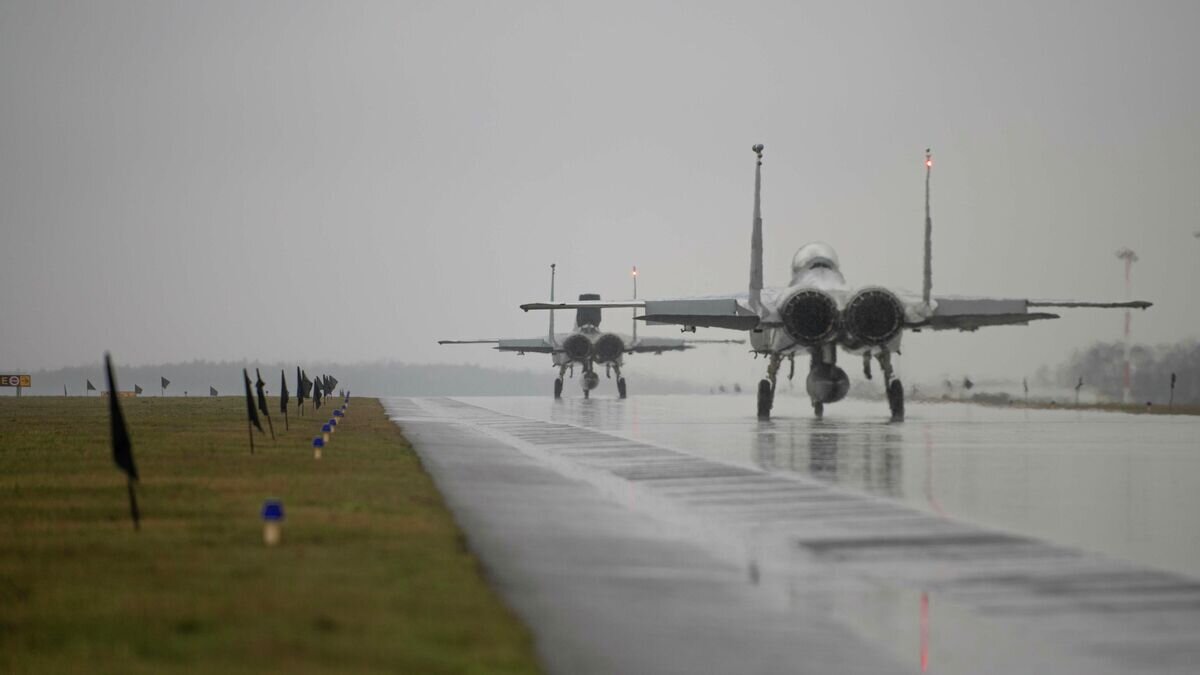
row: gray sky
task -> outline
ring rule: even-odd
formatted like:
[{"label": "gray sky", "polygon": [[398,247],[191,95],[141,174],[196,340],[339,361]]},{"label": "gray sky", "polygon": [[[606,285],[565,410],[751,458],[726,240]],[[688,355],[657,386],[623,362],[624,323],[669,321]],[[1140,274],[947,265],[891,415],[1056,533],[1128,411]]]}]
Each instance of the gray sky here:
[{"label": "gray sky", "polygon": [[[765,142],[764,210],[767,284],[784,284],[793,250],[813,238],[835,245],[851,283],[920,287],[924,147],[934,147],[934,292],[1118,300],[1124,295],[1119,246],[1135,248],[1134,293],[1157,304],[1134,319],[1137,339],[1159,343],[1200,334],[1200,152],[1199,3],[728,3],[3,2],[0,11],[0,371],[88,363],[109,349],[124,363],[237,358],[441,361],[550,369],[546,359],[435,345],[437,337],[524,337],[544,333],[545,315],[520,313],[518,303],[546,297],[549,262],[559,263],[560,294],[628,295],[630,265],[639,265],[643,298],[733,292],[746,288],[754,142]],[[906,338],[902,369],[917,379],[962,373],[1020,376],[1093,339],[1120,336],[1120,313],[1076,311],[1051,324]],[[630,372],[752,381],[764,366],[733,347],[630,360]],[[626,311],[605,320],[627,330]]]}]

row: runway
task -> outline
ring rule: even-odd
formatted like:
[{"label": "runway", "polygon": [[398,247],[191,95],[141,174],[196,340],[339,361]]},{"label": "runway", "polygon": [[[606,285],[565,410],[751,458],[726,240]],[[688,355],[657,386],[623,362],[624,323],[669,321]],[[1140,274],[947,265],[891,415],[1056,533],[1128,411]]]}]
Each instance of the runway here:
[{"label": "runway", "polygon": [[550,672],[1193,672],[1200,655],[1200,528],[1194,520],[1200,495],[1199,422],[1188,418],[995,409],[956,404],[910,405],[908,422],[888,425],[883,404],[845,403],[829,408],[826,420],[811,420],[804,399],[781,396],[771,422],[754,420],[751,396],[607,399],[395,399],[386,402],[439,484],[500,591],[531,627]]}]

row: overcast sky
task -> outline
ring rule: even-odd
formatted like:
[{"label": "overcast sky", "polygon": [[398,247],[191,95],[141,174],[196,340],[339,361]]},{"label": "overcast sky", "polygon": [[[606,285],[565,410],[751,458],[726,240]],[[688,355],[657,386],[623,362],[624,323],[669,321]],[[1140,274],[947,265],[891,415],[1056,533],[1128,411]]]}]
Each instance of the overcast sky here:
[{"label": "overcast sky", "polygon": [[[0,371],[94,363],[107,348],[124,363],[253,358],[470,362],[550,370],[548,357],[501,355],[482,347],[438,347],[437,338],[526,337],[544,333],[546,315],[518,311],[518,303],[546,298],[549,263],[558,263],[560,298],[594,290],[611,299],[629,294],[629,266],[638,265],[643,298],[745,291],[755,143],[766,144],[763,206],[767,284],[786,284],[791,254],[807,240],[825,240],[838,250],[849,282],[920,289],[924,147],[934,147],[934,292],[1015,297],[1121,299],[1124,294],[1119,246],[1135,249],[1134,294],[1157,304],[1134,318],[1136,339],[1157,343],[1200,335],[1200,135],[1200,2],[817,3],[499,2],[2,2],[0,9]],[[1021,376],[1095,339],[1120,337],[1119,312],[1075,311],[1051,324],[906,338],[901,371],[917,379],[960,374]],[[686,354],[629,359],[631,390],[639,372],[751,382],[765,366],[736,347],[720,347]],[[609,314],[605,326],[628,330],[628,312]],[[737,336],[712,329],[700,337]]]}]

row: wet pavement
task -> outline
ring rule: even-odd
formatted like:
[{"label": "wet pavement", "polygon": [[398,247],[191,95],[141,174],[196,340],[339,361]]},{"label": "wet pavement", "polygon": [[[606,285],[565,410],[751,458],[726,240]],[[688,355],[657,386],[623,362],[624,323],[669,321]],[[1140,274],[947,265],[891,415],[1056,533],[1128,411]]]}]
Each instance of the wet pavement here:
[{"label": "wet pavement", "polygon": [[998,409],[952,404],[910,405],[908,422],[888,425],[881,404],[845,403],[830,408],[826,420],[811,420],[803,400],[780,397],[771,422],[754,420],[750,396],[607,399],[397,399],[386,402],[435,477],[501,593],[533,629],[544,661],[552,672],[1194,672],[1200,660],[1200,584],[1197,580],[1200,422],[1187,418]]}]

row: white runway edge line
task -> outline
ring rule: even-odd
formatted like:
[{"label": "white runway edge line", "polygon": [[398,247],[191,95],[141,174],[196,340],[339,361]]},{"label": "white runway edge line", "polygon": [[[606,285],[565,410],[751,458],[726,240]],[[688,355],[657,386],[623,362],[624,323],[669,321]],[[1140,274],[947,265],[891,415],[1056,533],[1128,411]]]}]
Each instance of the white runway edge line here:
[{"label": "white runway edge line", "polygon": [[[1154,571],[1024,537],[993,531],[917,511],[901,504],[840,489],[795,474],[781,475],[722,463],[579,426],[526,419],[447,399],[388,400],[393,417],[425,420],[452,421],[485,434],[559,474],[590,485],[624,509],[656,523],[670,535],[692,543],[743,574],[742,593],[775,612],[811,614],[814,607],[831,608],[860,635],[878,640],[855,616],[863,595],[880,586],[930,594],[959,607],[940,612],[958,617],[958,631],[978,640],[984,631],[989,646],[973,645],[964,653],[947,644],[938,645],[942,665],[958,664],[961,673],[1051,666],[1058,672],[1193,672],[1200,655],[1200,583],[1181,576]],[[907,651],[892,645],[893,654]],[[590,523],[578,522],[585,533]]]}]

